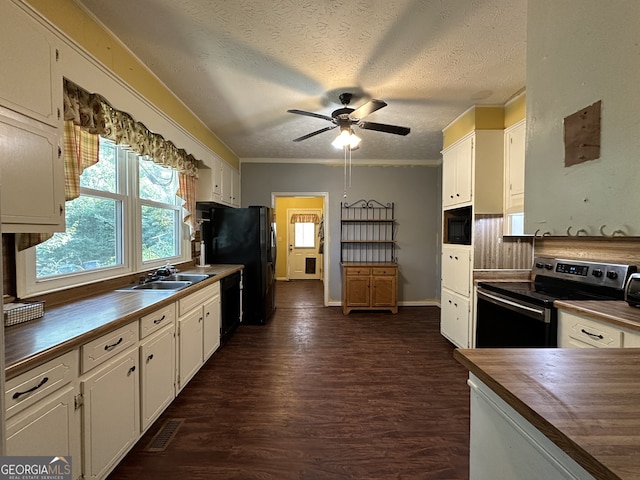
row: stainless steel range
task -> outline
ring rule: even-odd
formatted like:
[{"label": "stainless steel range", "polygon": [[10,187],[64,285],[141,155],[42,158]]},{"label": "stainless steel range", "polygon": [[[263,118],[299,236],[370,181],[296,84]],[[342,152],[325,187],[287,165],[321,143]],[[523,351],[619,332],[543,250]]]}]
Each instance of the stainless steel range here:
[{"label": "stainless steel range", "polygon": [[636,266],[627,265],[541,257],[536,257],[532,270],[535,276],[532,282],[479,282],[477,289],[477,297],[475,339],[475,347],[557,347],[557,310],[553,305],[554,300],[623,300],[625,284],[630,274],[636,272]]}]

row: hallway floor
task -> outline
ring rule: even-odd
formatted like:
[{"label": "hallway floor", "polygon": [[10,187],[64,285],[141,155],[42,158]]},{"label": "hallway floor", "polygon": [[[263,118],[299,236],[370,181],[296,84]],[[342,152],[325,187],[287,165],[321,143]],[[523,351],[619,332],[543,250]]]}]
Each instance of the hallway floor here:
[{"label": "hallway floor", "polygon": [[[277,311],[267,326],[241,326],[230,340],[203,367],[110,476],[110,480],[180,479],[299,480],[350,479],[468,479],[469,392],[466,383],[467,371],[452,358],[453,347],[439,333],[439,309],[435,307],[402,307],[397,315],[384,312],[354,312],[345,317],[339,307],[322,307],[322,282],[313,280],[277,282]],[[164,451],[152,452],[144,451],[153,436],[168,419],[185,419]]]}]

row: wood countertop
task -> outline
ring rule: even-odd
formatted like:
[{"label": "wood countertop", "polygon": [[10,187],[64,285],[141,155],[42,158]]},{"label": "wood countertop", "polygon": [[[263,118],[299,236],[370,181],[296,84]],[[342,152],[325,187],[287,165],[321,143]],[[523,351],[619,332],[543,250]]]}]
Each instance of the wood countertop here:
[{"label": "wood countertop", "polygon": [[213,265],[206,267],[196,267],[180,273],[205,273],[213,276],[179,291],[110,291],[48,309],[45,305],[45,313],[43,317],[24,323],[5,327],[5,374],[8,379],[82,345],[100,336],[214,283],[231,274],[243,269],[243,265]]},{"label": "wood countertop", "polygon": [[617,325],[621,327],[640,332],[640,308],[631,306],[624,301],[603,301],[583,300],[577,301],[561,300],[557,300],[553,303],[555,307],[598,320]]},{"label": "wood countertop", "polygon": [[640,479],[640,349],[608,349],[463,349],[454,351],[454,357],[521,415],[597,479]]}]

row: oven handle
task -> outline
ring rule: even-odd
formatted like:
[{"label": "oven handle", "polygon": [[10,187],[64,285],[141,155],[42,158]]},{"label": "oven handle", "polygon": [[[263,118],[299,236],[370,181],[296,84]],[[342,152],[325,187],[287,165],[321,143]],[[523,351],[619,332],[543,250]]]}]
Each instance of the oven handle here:
[{"label": "oven handle", "polygon": [[545,309],[539,309],[509,300],[505,298],[493,295],[477,288],[477,295],[479,299],[485,300],[496,305],[501,306],[510,310],[521,313],[532,318],[548,323],[550,322],[549,316],[545,314]]}]

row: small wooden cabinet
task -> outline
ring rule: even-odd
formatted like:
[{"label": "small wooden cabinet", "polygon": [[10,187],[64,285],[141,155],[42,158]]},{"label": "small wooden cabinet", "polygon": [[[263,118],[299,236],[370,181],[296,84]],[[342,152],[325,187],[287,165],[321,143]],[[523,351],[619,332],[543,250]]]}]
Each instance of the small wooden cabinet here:
[{"label": "small wooden cabinet", "polygon": [[398,309],[397,294],[398,268],[397,264],[391,263],[368,263],[355,264],[343,263],[343,294],[342,302],[344,315],[348,314],[353,310],[389,310],[393,313],[397,313]]}]

